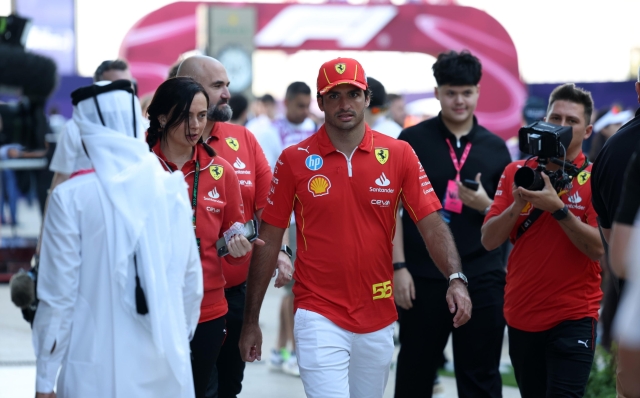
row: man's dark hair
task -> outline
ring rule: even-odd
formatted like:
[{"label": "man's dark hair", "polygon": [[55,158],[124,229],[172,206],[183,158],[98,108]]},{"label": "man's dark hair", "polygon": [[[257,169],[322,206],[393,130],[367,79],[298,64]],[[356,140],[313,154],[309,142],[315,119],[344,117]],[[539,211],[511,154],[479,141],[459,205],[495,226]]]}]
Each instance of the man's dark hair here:
[{"label": "man's dark hair", "polygon": [[465,50],[459,53],[453,51],[439,54],[437,60],[432,67],[433,72],[438,86],[447,85],[457,86],[474,85],[478,85],[482,75],[482,66],[478,58],[473,55],[469,51]]},{"label": "man's dark hair", "polygon": [[[165,81],[158,87],[148,108],[147,112],[150,123],[148,130],[147,142],[152,149],[159,140],[166,140],[171,128],[184,124],[185,136],[189,131],[189,112],[193,99],[197,93],[201,93],[205,96],[208,108],[209,98],[203,86],[191,77],[176,77]],[[162,125],[159,118],[162,114],[168,117],[166,124]]]},{"label": "man's dark hair", "polygon": [[235,121],[247,110],[248,106],[248,100],[244,95],[240,94],[235,94],[229,99],[228,104],[232,110],[232,115],[231,120]]},{"label": "man's dark hair", "polygon": [[584,105],[585,122],[586,126],[590,125],[591,116],[594,108],[594,103],[590,92],[578,87],[576,87],[574,83],[566,83],[555,88],[552,92],[549,98],[549,104],[547,110],[547,115],[555,101],[562,100]]},{"label": "man's dark hair", "polygon": [[306,83],[302,82],[293,82],[287,87],[286,94],[286,99],[289,100],[300,94],[307,95],[311,96],[311,89]]},{"label": "man's dark hair", "polygon": [[264,104],[271,104],[271,105],[275,104],[275,100],[273,96],[269,94],[264,94],[263,96],[258,99],[258,100]]},{"label": "man's dark hair", "polygon": [[371,98],[369,108],[385,108],[388,104],[387,100],[388,100],[385,88],[380,81],[371,77],[367,77],[367,82],[369,89],[371,93]]},{"label": "man's dark hair", "polygon": [[94,82],[101,81],[104,73],[111,70],[117,70],[124,71],[128,69],[129,67],[126,61],[119,59],[114,60],[110,60],[104,61],[99,65],[94,74]]}]

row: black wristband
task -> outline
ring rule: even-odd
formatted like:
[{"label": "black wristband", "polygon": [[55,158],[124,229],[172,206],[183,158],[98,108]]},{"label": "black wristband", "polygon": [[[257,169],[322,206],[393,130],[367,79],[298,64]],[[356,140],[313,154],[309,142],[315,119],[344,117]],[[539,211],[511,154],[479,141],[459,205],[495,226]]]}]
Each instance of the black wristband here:
[{"label": "black wristband", "polygon": [[552,213],[552,215],[555,219],[559,221],[563,220],[568,217],[569,210],[567,206],[565,205],[563,208],[556,211]]},{"label": "black wristband", "polygon": [[405,262],[395,262],[397,263],[393,263],[394,272],[395,270],[399,270],[405,268],[406,268],[406,266]]}]

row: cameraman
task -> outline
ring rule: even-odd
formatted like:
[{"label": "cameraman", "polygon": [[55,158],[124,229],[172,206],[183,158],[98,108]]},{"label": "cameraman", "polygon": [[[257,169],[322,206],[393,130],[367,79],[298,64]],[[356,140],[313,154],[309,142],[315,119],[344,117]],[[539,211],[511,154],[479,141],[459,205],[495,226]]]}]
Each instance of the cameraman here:
[{"label": "cameraman", "polygon": [[[504,312],[509,330],[510,355],[522,398],[552,396],[583,396],[593,360],[599,304],[602,297],[599,259],[604,251],[597,227],[596,215],[591,202],[590,165],[581,150],[582,142],[592,134],[592,126],[587,124],[594,108],[590,93],[568,83],[558,87],[551,93],[545,121],[553,124],[572,127],[573,137],[566,151],[566,160],[579,169],[575,171],[565,170],[574,179],[556,192],[547,174],[541,173],[545,186],[541,191],[530,191],[513,184],[515,172],[525,165],[535,169],[538,159],[514,162],[506,167],[493,203],[482,228],[482,242],[487,250],[494,250],[508,238],[515,245],[509,257]],[[545,168],[550,173],[559,170],[560,166],[550,163]]]}]

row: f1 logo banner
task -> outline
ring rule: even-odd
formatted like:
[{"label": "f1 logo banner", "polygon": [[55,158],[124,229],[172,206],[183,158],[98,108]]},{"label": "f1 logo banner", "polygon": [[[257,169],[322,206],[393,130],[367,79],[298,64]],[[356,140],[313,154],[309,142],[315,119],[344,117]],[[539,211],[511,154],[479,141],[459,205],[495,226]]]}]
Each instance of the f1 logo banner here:
[{"label": "f1 logo banner", "polygon": [[[521,123],[521,114],[526,98],[526,89],[520,78],[516,48],[506,30],[492,17],[479,9],[454,5],[408,4],[400,6],[375,4],[369,5],[325,4],[245,4],[245,7],[255,7],[257,17],[254,44],[257,49],[281,49],[290,53],[301,50],[347,50],[420,52],[436,56],[443,51],[468,49],[483,63],[482,96],[475,111],[480,123],[505,139],[516,135]],[[161,8],[145,16],[128,32],[121,46],[120,56],[128,60],[141,95],[152,92],[165,78],[170,67],[180,55],[197,48],[198,23],[197,14],[202,7],[234,7],[226,3],[206,2],[176,2]],[[318,67],[310,65],[311,70]]]}]

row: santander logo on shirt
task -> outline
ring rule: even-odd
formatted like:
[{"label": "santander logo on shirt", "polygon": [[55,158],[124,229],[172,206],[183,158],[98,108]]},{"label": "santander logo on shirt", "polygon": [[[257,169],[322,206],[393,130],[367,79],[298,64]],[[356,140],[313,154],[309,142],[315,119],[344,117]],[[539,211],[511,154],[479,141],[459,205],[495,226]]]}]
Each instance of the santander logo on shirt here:
[{"label": "santander logo on shirt", "polygon": [[577,190],[575,193],[567,198],[567,201],[570,203],[566,206],[570,209],[584,210],[587,208],[584,206],[578,204],[582,202],[582,199]]},{"label": "santander logo on shirt", "polygon": [[217,191],[217,188],[214,187],[214,189],[208,192],[208,196],[213,199],[218,199],[220,195],[219,194]]},{"label": "santander logo on shirt", "polygon": [[237,169],[241,169],[239,170],[245,169],[246,165],[239,159],[239,156],[234,163],[233,166]]},{"label": "santander logo on shirt", "polygon": [[375,180],[375,184],[379,187],[370,187],[369,191],[371,192],[388,193],[394,193],[395,190],[392,188],[377,188],[380,187],[385,187],[390,186],[391,182],[386,176],[383,171],[380,176],[380,177]]},{"label": "santander logo on shirt", "polygon": [[207,196],[204,197],[204,200],[207,201],[211,201],[219,203],[225,203],[219,200],[220,196],[220,195],[218,192],[216,187],[215,186],[212,190],[207,193]]}]

